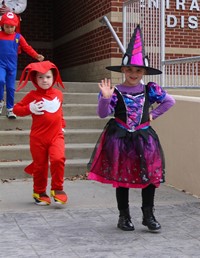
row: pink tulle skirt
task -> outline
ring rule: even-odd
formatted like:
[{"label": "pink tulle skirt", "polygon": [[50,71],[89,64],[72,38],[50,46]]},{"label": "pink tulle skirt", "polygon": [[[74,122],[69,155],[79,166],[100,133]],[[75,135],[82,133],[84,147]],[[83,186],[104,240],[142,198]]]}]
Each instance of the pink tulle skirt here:
[{"label": "pink tulle skirt", "polygon": [[164,174],[165,170],[164,165],[164,155],[156,132],[150,127],[133,132],[130,132],[118,126],[112,119],[105,128],[98,141],[94,150],[88,166],[89,170],[88,179],[94,180],[102,183],[111,184],[115,187],[144,188],[150,184],[152,184],[159,188],[160,183],[164,182]]}]

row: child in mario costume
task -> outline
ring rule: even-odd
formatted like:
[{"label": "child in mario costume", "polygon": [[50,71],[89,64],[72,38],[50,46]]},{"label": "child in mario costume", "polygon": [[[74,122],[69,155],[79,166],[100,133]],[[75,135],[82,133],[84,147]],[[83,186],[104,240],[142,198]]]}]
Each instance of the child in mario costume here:
[{"label": "child in mario costume", "polygon": [[16,118],[16,116],[13,112],[14,100],[15,86],[15,82],[17,70],[17,66],[19,46],[23,50],[29,55],[39,61],[44,61],[44,56],[39,54],[29,45],[21,34],[15,32],[16,29],[19,23],[18,17],[12,12],[8,12],[3,15],[0,24],[1,28],[2,26],[2,31],[0,31],[0,114],[1,116],[4,104],[4,87],[6,84],[6,95],[7,93],[6,99],[7,117],[10,119]]},{"label": "child in mario costume", "polygon": [[30,135],[30,149],[33,161],[30,165],[25,168],[26,173],[33,175],[33,198],[35,199],[35,203],[39,205],[49,205],[51,202],[50,198],[47,194],[46,191],[48,180],[48,171],[49,163],[50,161],[51,183],[51,196],[57,204],[65,204],[67,201],[67,194],[63,191],[65,158],[65,145],[63,132],[65,127],[65,122],[63,118],[62,101],[63,103],[63,95],[60,90],[53,88],[54,84],[60,85],[64,88],[58,69],[54,64],[49,61],[30,63],[24,70],[21,76],[17,90],[18,91],[24,87],[25,87],[29,79],[31,80],[36,89],[31,91],[19,102],[14,105],[14,113],[19,116],[23,116],[32,115],[32,125]]}]

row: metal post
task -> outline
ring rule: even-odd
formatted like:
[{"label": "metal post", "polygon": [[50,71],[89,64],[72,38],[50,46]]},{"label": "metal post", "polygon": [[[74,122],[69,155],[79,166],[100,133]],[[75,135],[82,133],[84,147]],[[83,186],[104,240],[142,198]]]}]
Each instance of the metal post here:
[{"label": "metal post", "polygon": [[127,8],[124,4],[123,6],[123,45],[125,50],[126,46],[126,33],[127,35],[126,29],[127,31],[126,22],[126,18],[127,20],[126,13]]},{"label": "metal post", "polygon": [[164,65],[165,57],[165,1],[160,0],[160,4],[161,12],[160,10],[161,20],[161,25],[160,30],[161,36],[160,34],[161,38],[161,49],[160,47],[161,54],[160,52],[161,60],[161,68],[162,72],[161,77],[161,86],[163,87],[167,86],[165,84],[165,63]]},{"label": "metal post", "polygon": [[[127,26],[126,22],[127,18],[127,9],[126,5],[123,5],[123,18],[122,16],[123,22],[123,42],[124,50],[126,49],[127,43],[127,37],[126,39],[127,31]],[[123,72],[122,75],[122,83],[125,79],[125,76]]]}]

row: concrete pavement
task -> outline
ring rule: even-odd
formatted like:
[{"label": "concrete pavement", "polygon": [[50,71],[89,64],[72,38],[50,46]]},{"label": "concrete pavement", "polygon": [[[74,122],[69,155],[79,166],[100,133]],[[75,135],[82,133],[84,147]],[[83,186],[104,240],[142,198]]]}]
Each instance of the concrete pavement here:
[{"label": "concrete pavement", "polygon": [[127,258],[131,257],[138,258],[185,258],[200,257],[200,199],[166,185],[162,185],[156,192],[156,196],[155,200],[156,208],[155,216],[162,225],[162,231],[159,233],[151,233],[141,223],[142,218],[140,189],[134,189],[130,190],[130,209],[133,222],[135,226],[135,231],[131,232],[124,232],[117,228],[118,212],[116,206],[115,191],[111,186],[85,180],[65,181],[65,189],[69,197],[69,201],[65,207],[59,208],[53,204],[47,207],[41,207],[34,204],[32,198],[32,179],[24,180],[9,180],[5,182],[0,182],[0,257],[6,258],[15,257],[36,258],[34,257],[49,258]]}]

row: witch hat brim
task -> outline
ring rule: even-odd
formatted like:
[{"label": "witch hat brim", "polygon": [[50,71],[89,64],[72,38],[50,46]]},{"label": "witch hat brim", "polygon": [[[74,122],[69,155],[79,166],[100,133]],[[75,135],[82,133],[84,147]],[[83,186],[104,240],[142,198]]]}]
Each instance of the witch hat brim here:
[{"label": "witch hat brim", "polygon": [[122,65],[118,66],[110,66],[106,67],[106,69],[111,71],[118,72],[122,72],[122,67],[135,67],[144,68],[146,71],[146,75],[154,75],[163,74],[161,73],[163,72],[158,69],[152,68],[147,66],[131,65]]},{"label": "witch hat brim", "polygon": [[140,28],[140,25],[138,24],[135,29],[133,34],[131,38],[125,53],[122,59],[122,61],[121,65],[117,66],[110,66],[106,67],[106,69],[111,71],[118,72],[122,72],[122,67],[136,67],[143,68],[146,70],[146,74],[149,75],[155,75],[163,73],[158,69],[154,68],[153,68],[149,66],[149,62],[147,56],[145,56],[144,46],[143,41],[142,32]]}]

